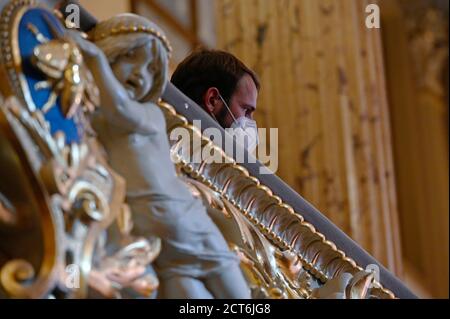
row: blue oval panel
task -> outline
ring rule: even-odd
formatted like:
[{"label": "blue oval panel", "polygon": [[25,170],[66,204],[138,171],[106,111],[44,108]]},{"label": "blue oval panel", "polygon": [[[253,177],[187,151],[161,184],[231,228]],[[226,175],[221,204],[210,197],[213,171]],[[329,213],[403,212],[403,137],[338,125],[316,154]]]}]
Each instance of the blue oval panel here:
[{"label": "blue oval panel", "polygon": [[[46,76],[44,75],[32,65],[31,60],[34,47],[40,44],[35,35],[28,28],[29,23],[33,24],[39,31],[43,35],[50,40],[56,38],[49,26],[51,23],[60,35],[56,34],[56,37],[61,36],[64,31],[64,27],[56,17],[50,12],[41,8],[29,8],[21,18],[19,25],[18,40],[19,48],[22,61],[22,70],[26,79],[30,95],[37,109],[41,109],[44,104],[48,101],[51,91],[50,89],[35,89],[35,84],[41,81],[46,80]],[[60,98],[58,98],[55,104],[45,115],[46,120],[49,122],[52,134],[62,130],[65,134],[67,143],[79,142],[81,138],[83,130],[81,124],[76,123],[77,115],[70,119],[65,118],[61,111],[60,102]]]}]

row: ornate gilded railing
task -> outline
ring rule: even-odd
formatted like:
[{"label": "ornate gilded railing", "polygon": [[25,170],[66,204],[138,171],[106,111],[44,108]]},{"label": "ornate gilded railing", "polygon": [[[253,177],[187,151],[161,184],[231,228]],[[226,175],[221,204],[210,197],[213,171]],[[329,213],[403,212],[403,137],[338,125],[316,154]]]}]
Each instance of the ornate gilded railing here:
[{"label": "ornate gilded railing", "polygon": [[[191,163],[193,156],[180,160],[180,164],[186,174],[210,188],[226,199],[266,236],[274,246],[281,251],[292,251],[298,256],[304,266],[319,282],[323,283],[344,273],[356,274],[362,270],[375,266],[379,269],[379,282],[375,282],[371,291],[372,297],[385,298],[416,298],[406,286],[304,199],[295,192],[274,174],[261,174],[262,164],[256,160],[237,164],[232,158],[233,154],[227,154],[201,133],[204,129],[213,127],[221,131],[223,136],[227,137],[222,128],[216,123],[196,104],[170,84],[163,96],[165,103],[161,104],[166,111],[168,126],[168,134],[177,127],[186,127],[203,139],[202,147],[215,147],[224,158],[223,164]],[[195,119],[202,125],[198,128],[193,125]],[[178,154],[187,154],[179,150]],[[246,153],[246,159],[252,156]]]},{"label": "ornate gilded railing", "polygon": [[[264,239],[256,238],[262,242],[263,252],[259,262],[268,266],[270,270],[265,273],[268,282],[273,281],[273,285],[267,285],[266,294],[277,289],[277,295],[288,297],[310,297],[312,293],[311,288],[346,273],[354,275],[363,270],[354,260],[346,256],[345,252],[337,248],[335,244],[329,241],[299,214],[297,213],[268,187],[262,184],[258,178],[251,176],[246,168],[238,164],[221,149],[205,136],[183,116],[177,113],[173,106],[161,101],[160,106],[165,111],[168,135],[180,128],[188,129],[191,135],[189,139],[174,140],[172,148],[174,159],[185,175],[205,186],[206,192],[228,204],[219,206],[226,212],[237,211],[230,214],[240,222],[240,234],[245,237],[246,232],[256,232],[268,239],[269,243],[265,243]],[[295,274],[283,269],[283,258],[276,258],[284,253],[290,253],[298,258],[297,264],[314,277],[315,281],[299,269]],[[375,282],[370,292],[371,297],[384,298],[395,298],[394,294],[379,283]],[[220,160],[215,156],[215,163],[209,163],[204,160],[194,163],[192,159],[201,158],[200,154],[210,154],[214,152],[220,154]],[[200,147],[192,148],[192,141],[196,138],[201,140]],[[248,253],[259,250],[255,245],[248,245]],[[247,267],[251,270],[258,262],[256,260]],[[284,264],[289,268],[289,261],[285,260]],[[228,240],[236,243],[236,238]],[[208,204],[211,205],[215,202],[210,200]],[[226,230],[221,228],[226,237]],[[237,248],[245,246],[241,243]]]}]

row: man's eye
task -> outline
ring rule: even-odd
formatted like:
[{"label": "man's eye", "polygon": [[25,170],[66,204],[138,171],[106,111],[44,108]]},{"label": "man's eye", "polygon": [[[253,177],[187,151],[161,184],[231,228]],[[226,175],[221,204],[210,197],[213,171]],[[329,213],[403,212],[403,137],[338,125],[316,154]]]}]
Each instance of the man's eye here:
[{"label": "man's eye", "polygon": [[133,50],[129,51],[126,53],[127,58],[128,57],[133,57],[135,53],[135,51]]}]

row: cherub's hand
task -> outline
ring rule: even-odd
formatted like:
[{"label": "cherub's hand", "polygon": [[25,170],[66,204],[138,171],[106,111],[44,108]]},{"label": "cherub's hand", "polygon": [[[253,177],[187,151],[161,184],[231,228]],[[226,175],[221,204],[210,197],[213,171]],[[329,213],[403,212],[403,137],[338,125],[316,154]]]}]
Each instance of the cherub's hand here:
[{"label": "cherub's hand", "polygon": [[131,283],[130,288],[137,292],[138,293],[142,296],[147,298],[151,296],[155,290],[157,290],[159,286],[159,282],[157,278],[150,274],[148,274],[138,278]]},{"label": "cherub's hand", "polygon": [[100,49],[93,43],[87,40],[82,37],[80,32],[73,30],[67,30],[66,35],[75,42],[83,54],[83,57],[88,60],[93,59],[98,59],[104,57],[104,54],[101,49]]}]

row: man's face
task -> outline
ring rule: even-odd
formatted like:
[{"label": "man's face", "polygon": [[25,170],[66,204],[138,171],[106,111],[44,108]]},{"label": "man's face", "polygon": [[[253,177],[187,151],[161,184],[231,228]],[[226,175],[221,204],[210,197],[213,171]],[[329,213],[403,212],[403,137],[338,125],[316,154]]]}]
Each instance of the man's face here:
[{"label": "man's face", "polygon": [[119,57],[111,67],[114,74],[127,91],[131,99],[138,101],[142,99],[149,91],[152,87],[154,74],[151,69],[153,58],[153,51],[152,53],[153,44],[152,40],[143,45],[130,51],[126,54]]},{"label": "man's face", "polygon": [[[237,85],[236,89],[231,98],[228,105],[235,118],[237,119],[244,116],[248,118],[253,119],[253,115],[256,109],[257,98],[258,96],[258,91],[254,82],[251,76],[246,73],[239,81]],[[225,128],[229,128],[233,124],[234,120],[231,114],[227,109],[225,105],[223,105],[215,112],[214,112],[217,119],[221,125]]]}]

